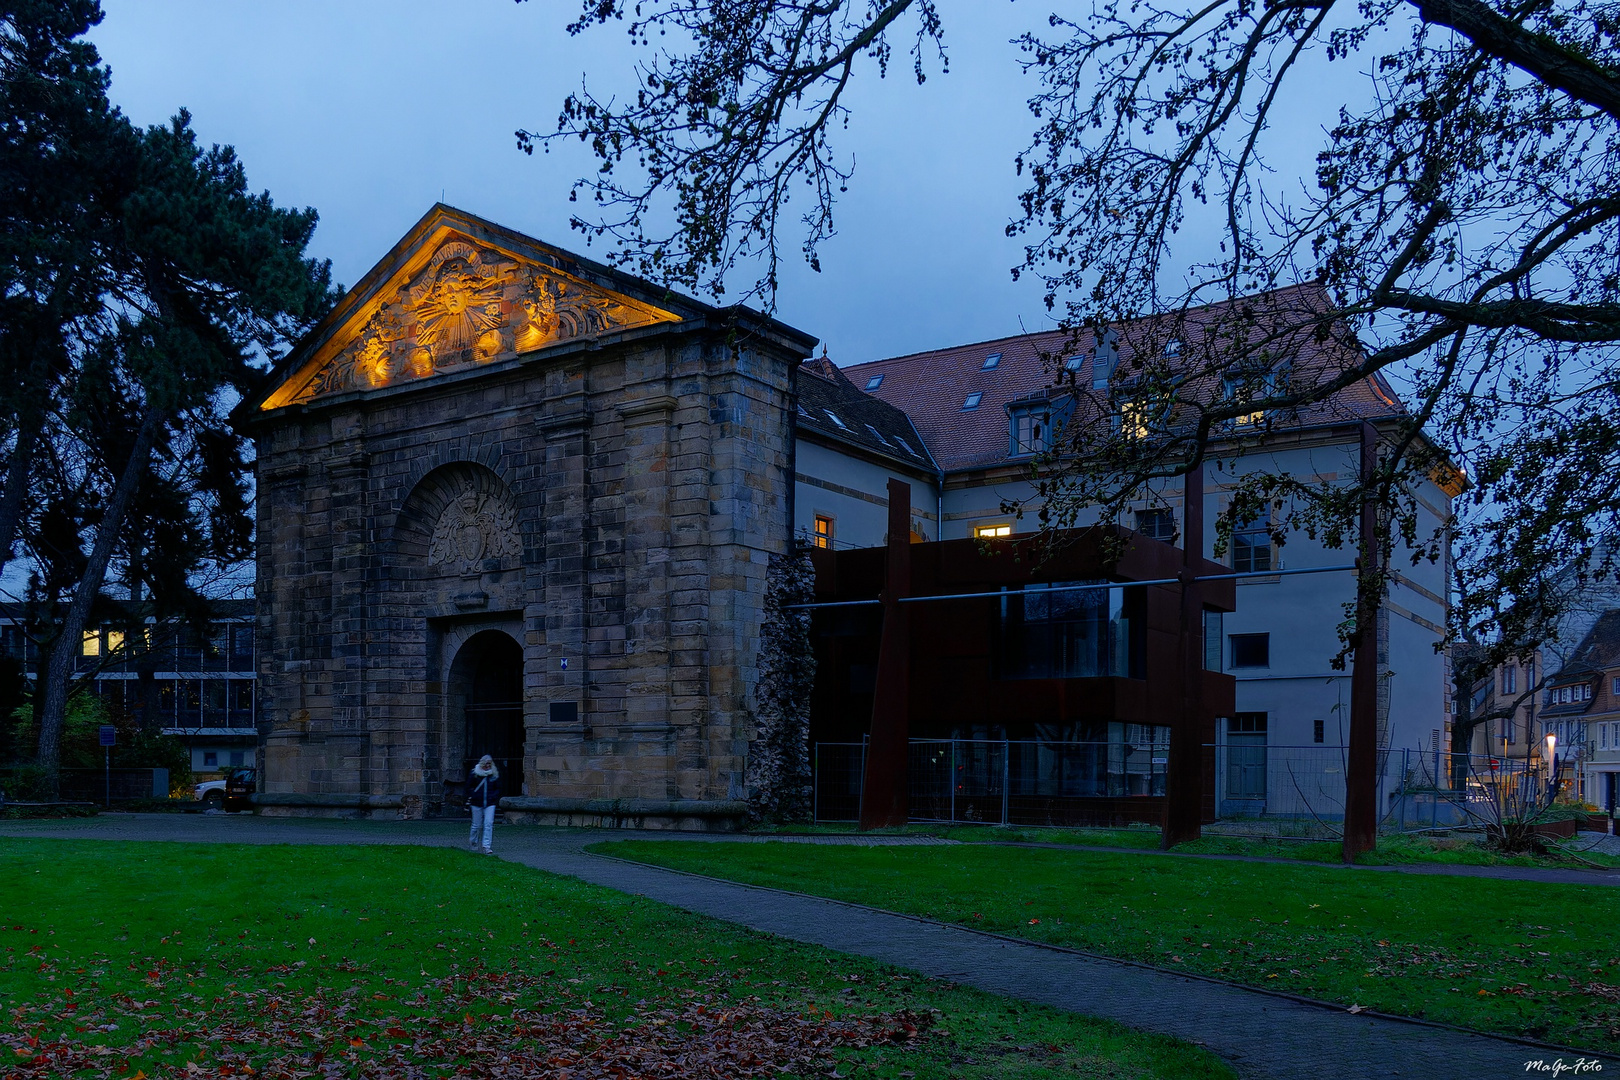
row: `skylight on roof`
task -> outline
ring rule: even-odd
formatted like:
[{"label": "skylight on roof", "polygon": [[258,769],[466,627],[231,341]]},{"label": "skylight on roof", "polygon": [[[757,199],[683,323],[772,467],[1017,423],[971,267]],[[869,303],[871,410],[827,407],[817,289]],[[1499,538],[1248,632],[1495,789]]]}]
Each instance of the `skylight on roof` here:
[{"label": "skylight on roof", "polygon": [[1002,353],[995,353],[986,356],[981,366],[981,370],[985,371],[992,370],[998,367],[1002,358]]},{"label": "skylight on roof", "polygon": [[866,392],[871,392],[877,389],[882,383],[884,379],[884,374],[878,374],[871,377],[867,382],[864,388]]},{"label": "skylight on roof", "polygon": [[911,447],[907,441],[897,436],[893,439],[905,452],[914,456],[921,456]]},{"label": "skylight on roof", "polygon": [[1063,365],[1065,369],[1070,372],[1078,372],[1084,363],[1085,355],[1075,355],[1065,359]]},{"label": "skylight on roof", "polygon": [[890,444],[888,441],[872,424],[865,424],[866,430],[880,443],[886,446]]},{"label": "skylight on roof", "polygon": [[837,413],[829,409],[825,409],[824,412],[836,426],[843,430],[849,430],[847,425],[840,417]]},{"label": "skylight on roof", "polygon": [[1180,338],[1173,338],[1166,342],[1164,348],[1164,357],[1171,358],[1179,357],[1181,352],[1183,343]]},{"label": "skylight on roof", "polygon": [[974,391],[968,394],[962,406],[962,411],[970,411],[978,408],[983,396],[983,392]]}]

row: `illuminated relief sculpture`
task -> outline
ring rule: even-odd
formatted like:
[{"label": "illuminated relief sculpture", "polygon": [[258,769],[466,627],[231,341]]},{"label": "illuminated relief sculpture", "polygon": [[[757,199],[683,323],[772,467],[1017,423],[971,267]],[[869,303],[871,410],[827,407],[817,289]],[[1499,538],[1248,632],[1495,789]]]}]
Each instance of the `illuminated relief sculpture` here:
[{"label": "illuminated relief sculpture", "polygon": [[300,396],[300,400],[318,395],[352,389],[387,385],[393,378],[393,352],[403,333],[397,311],[384,307],[375,312],[355,339],[327,366],[323,368]]},{"label": "illuminated relief sculpture", "polygon": [[435,368],[442,369],[468,361],[485,362],[503,353],[501,329],[508,323],[502,312],[503,277],[508,276],[513,262],[493,252],[483,252],[467,243],[456,241],[441,246],[408,290],[408,305],[417,320],[416,345],[430,354]]},{"label": "illuminated relief sculpture", "polygon": [[518,352],[533,351],[553,341],[600,334],[628,323],[634,314],[626,305],[607,295],[586,292],[564,279],[538,271],[531,271],[521,301],[526,323],[515,338]]},{"label": "illuminated relief sculpture", "polygon": [[376,388],[427,377],[533,351],[558,342],[676,318],[666,311],[603,292],[556,272],[454,236],[439,245],[421,270],[376,294],[381,298],[357,335],[331,353],[299,389],[266,402],[267,408],[331,394]]},{"label": "illuminated relief sculpture", "polygon": [[515,559],[522,554],[511,509],[497,498],[487,493],[468,491],[455,498],[441,514],[434,530],[429,552],[430,562],[445,568],[463,573],[477,572],[485,561]]}]

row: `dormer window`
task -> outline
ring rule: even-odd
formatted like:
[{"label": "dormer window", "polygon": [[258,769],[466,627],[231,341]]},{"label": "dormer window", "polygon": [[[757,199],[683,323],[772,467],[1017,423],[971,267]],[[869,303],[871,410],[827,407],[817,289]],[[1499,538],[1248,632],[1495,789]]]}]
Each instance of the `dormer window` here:
[{"label": "dormer window", "polygon": [[1012,419],[1011,431],[1013,444],[1011,453],[1015,456],[1042,453],[1050,449],[1050,436],[1051,428],[1049,412],[1029,410],[1015,414]]},{"label": "dormer window", "polygon": [[961,408],[964,411],[971,411],[978,408],[982,400],[983,392],[974,391],[967,395]]},{"label": "dormer window", "polygon": [[987,371],[996,369],[999,365],[1002,359],[1002,353],[994,353],[987,356],[982,363],[981,367],[981,371]]},{"label": "dormer window", "polygon": [[[1225,374],[1222,379],[1222,403],[1244,404],[1273,396],[1276,392],[1278,380],[1275,369],[1248,369]],[[1256,425],[1264,420],[1265,412],[1262,408],[1236,415],[1231,422],[1235,427],[1248,427]]]},{"label": "dormer window", "polygon": [[1145,439],[1150,433],[1147,406],[1139,401],[1127,401],[1120,404],[1119,417],[1119,429],[1122,435],[1133,440]]},{"label": "dormer window", "polygon": [[871,393],[880,387],[884,379],[885,374],[878,374],[871,377],[864,386],[865,392]]},{"label": "dormer window", "polygon": [[1057,433],[1067,415],[1070,403],[1066,397],[1055,401],[1040,399],[1008,405],[1010,456],[1024,456],[1050,452],[1055,445]]}]

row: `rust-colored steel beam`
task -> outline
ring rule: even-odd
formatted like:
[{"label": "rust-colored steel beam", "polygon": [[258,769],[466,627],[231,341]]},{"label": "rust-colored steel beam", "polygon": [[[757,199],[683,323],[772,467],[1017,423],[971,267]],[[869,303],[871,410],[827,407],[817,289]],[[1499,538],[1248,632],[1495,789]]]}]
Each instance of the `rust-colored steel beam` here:
[{"label": "rust-colored steel beam", "polygon": [[1181,573],[1179,682],[1181,687],[1180,708],[1172,726],[1166,778],[1166,795],[1161,843],[1165,849],[1200,837],[1203,812],[1204,748],[1207,710],[1203,698],[1203,591],[1196,578],[1204,547],[1204,494],[1202,462],[1183,475],[1183,568]]},{"label": "rust-colored steel beam", "polygon": [[885,585],[882,594],[883,618],[870,736],[867,743],[859,826],[862,830],[906,825],[909,815],[907,761],[909,742],[910,673],[911,665],[908,605],[899,603],[911,590],[910,484],[890,478],[887,489],[888,515]]},{"label": "rust-colored steel beam", "polygon": [[[1342,853],[1345,863],[1353,862],[1359,854],[1372,850],[1376,845],[1379,808],[1377,804],[1377,621],[1379,598],[1359,592],[1367,575],[1379,565],[1376,523],[1377,507],[1370,490],[1364,493],[1359,524],[1362,574],[1357,578],[1358,598],[1352,657],[1350,722],[1346,768],[1345,822]],[[1370,480],[1377,465],[1377,432],[1370,423],[1362,422],[1360,434],[1360,474],[1364,484]]]}]

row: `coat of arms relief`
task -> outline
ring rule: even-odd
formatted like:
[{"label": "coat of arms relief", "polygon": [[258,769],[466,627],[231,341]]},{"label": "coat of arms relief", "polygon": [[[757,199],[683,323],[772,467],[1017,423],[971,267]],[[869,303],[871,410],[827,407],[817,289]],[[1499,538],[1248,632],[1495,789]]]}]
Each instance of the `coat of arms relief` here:
[{"label": "coat of arms relief", "polygon": [[519,558],[522,552],[512,511],[502,500],[486,492],[465,491],[450,502],[441,514],[435,526],[429,550],[429,562],[444,569],[465,574],[478,572],[487,560],[507,561]]},{"label": "coat of arms relief", "polygon": [[675,318],[667,312],[609,294],[553,271],[456,237],[441,243],[421,270],[394,286],[393,297],[378,304],[361,328],[289,401],[300,402],[324,395],[375,388],[475,366],[572,339]]}]

